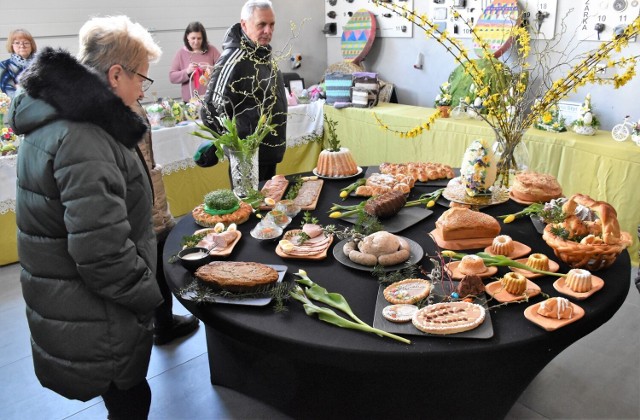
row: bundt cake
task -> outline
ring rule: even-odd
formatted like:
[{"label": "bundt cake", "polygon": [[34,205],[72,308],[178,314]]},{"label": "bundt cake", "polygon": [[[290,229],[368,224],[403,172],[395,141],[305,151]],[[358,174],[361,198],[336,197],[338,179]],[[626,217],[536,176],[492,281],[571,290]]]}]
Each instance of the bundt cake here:
[{"label": "bundt cake", "polygon": [[339,151],[323,150],[319,155],[316,170],[316,174],[321,176],[334,177],[349,176],[357,174],[359,169],[349,149],[347,148],[341,147]]},{"label": "bundt cake", "polygon": [[549,261],[548,257],[543,254],[539,253],[534,253],[528,257],[526,265],[536,269],[545,271],[549,271]]},{"label": "bundt cake", "polygon": [[593,288],[592,282],[592,278],[591,274],[588,270],[580,269],[571,269],[567,274],[565,281],[566,286],[570,288],[573,292],[583,293],[588,292]]},{"label": "bundt cake", "polygon": [[516,295],[521,295],[525,292],[527,284],[526,278],[522,275],[514,272],[511,272],[506,274],[501,280],[501,283],[505,291],[511,294]]},{"label": "bundt cake", "polygon": [[499,235],[493,239],[492,246],[492,252],[493,254],[506,256],[513,252],[514,248],[514,243],[511,237],[507,235]]}]

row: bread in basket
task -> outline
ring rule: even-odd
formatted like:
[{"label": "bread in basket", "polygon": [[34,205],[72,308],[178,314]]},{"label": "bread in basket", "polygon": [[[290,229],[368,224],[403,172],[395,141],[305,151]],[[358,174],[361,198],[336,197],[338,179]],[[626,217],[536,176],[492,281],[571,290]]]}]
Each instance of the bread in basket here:
[{"label": "bread in basket", "polygon": [[[627,232],[620,232],[616,210],[609,204],[602,201],[596,201],[586,195],[580,194],[575,194],[566,201],[562,209],[564,214],[568,215],[563,222],[547,225],[544,230],[543,238],[554,251],[555,255],[572,268],[585,268],[592,272],[610,266],[616,259],[620,253],[632,243],[631,235]],[[581,220],[575,213],[576,205],[582,205],[592,210],[598,215],[599,219],[593,222]],[[558,237],[559,232],[565,233]]]}]

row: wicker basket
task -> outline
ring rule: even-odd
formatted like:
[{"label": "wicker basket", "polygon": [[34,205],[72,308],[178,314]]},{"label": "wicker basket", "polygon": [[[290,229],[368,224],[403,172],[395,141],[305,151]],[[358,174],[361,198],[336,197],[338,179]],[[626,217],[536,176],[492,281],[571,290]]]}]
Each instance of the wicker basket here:
[{"label": "wicker basket", "polygon": [[543,235],[543,238],[546,242],[554,251],[555,255],[572,268],[583,268],[593,272],[608,267],[613,264],[622,251],[626,249],[632,241],[630,235],[626,232],[621,232],[621,241],[626,236],[627,241],[624,241],[617,245],[601,244],[583,244],[576,242],[566,240],[557,236],[550,232],[551,225],[546,225]]},{"label": "wicker basket", "polygon": [[[620,232],[617,228],[616,231],[620,233],[609,243],[585,244],[564,239],[553,234],[551,230],[554,225],[550,224],[545,227],[543,234],[543,238],[546,242],[554,251],[555,255],[572,268],[583,268],[593,272],[608,267],[614,263],[616,259],[632,242],[631,235],[627,232]],[[563,211],[567,214],[572,214],[576,204],[588,205],[589,201],[595,204],[603,205],[603,202],[595,202],[587,196],[579,195],[573,195],[563,206]],[[607,219],[607,225],[614,225],[618,228],[618,221],[615,217]],[[602,230],[606,230],[605,225]]]}]

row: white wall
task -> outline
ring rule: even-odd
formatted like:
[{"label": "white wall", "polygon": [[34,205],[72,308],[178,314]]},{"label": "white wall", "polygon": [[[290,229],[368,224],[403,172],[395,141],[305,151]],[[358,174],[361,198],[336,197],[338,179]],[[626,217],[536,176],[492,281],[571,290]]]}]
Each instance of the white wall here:
[{"label": "white wall", "polygon": [[[151,29],[164,52],[161,61],[150,68],[150,77],[157,81],[151,90],[159,96],[179,97],[179,87],[168,82],[168,69],[172,58],[181,45],[184,29],[190,21],[199,20],[205,25],[210,41],[219,48],[226,28],[239,20],[239,13],[243,0],[193,0],[180,2],[173,0],[138,1],[114,0],[95,4],[85,0],[60,0],[56,1],[34,0],[0,0],[1,19],[0,24],[0,45],[4,45],[8,32],[15,27],[24,27],[31,31],[40,47],[47,45],[66,48],[73,52],[77,51],[77,31],[89,16],[124,13]],[[452,58],[434,41],[426,38],[420,29],[414,28],[413,38],[377,38],[364,64],[367,69],[379,72],[382,79],[396,84],[399,102],[421,106],[432,106],[439,84],[448,78],[455,65]],[[325,37],[321,32],[325,19],[325,0],[273,0],[277,21],[276,33],[273,44],[275,50],[299,53],[303,55],[302,67],[296,70],[304,79],[307,86],[320,81],[328,64],[342,61],[339,37]],[[640,118],[640,111],[634,93],[640,91],[640,76],[619,91],[609,86],[586,86],[566,99],[581,103],[586,93],[591,92],[595,109],[603,123],[603,129],[609,129],[629,113],[635,120]],[[558,1],[558,16],[564,15],[570,7],[578,7],[580,2]],[[416,70],[413,66],[418,51],[425,55],[424,69]],[[414,0],[415,9],[426,12],[430,0]],[[576,9],[568,21],[570,28],[578,25],[580,14]],[[300,27],[300,37],[291,40],[290,22]],[[290,71],[288,56],[284,56],[281,65],[282,71]],[[640,55],[640,43],[636,42],[627,50]],[[597,46],[596,42],[583,42],[581,46],[588,50]],[[8,54],[2,49],[0,59],[8,58]]]},{"label": "white wall", "polygon": [[[421,29],[414,27],[413,38],[377,38],[369,54],[363,64],[369,71],[377,71],[382,79],[395,84],[399,102],[408,104],[433,107],[433,98],[437,95],[438,86],[447,79],[452,70],[456,67],[452,57],[435,41],[426,37]],[[587,93],[591,92],[593,106],[602,123],[602,129],[610,130],[614,124],[621,122],[625,115],[630,115],[634,121],[640,119],[640,106],[635,95],[640,91],[640,74],[623,88],[615,91],[611,86],[588,85],[564,99],[581,103]],[[579,1],[558,0],[558,16],[563,16],[572,8],[576,8],[567,19],[568,32],[567,37],[571,35],[580,22],[582,14]],[[340,49],[340,38],[327,38],[328,50],[328,63],[333,63],[341,60]],[[428,13],[428,4],[434,0],[414,0],[414,9]],[[413,68],[418,51],[424,53],[424,66],[421,71]],[[598,42],[585,41],[579,44],[577,51],[597,48]],[[627,47],[627,55],[640,54],[640,40]],[[556,21],[556,34],[559,29],[560,17]],[[465,39],[464,44],[471,50],[472,45]],[[377,13],[373,6],[370,10]]]},{"label": "white wall", "polygon": [[[180,86],[169,84],[168,71],[175,53],[183,44],[184,29],[190,21],[200,21],[205,26],[210,43],[220,49],[223,37],[228,27],[239,20],[240,10],[245,1],[235,0],[191,0],[187,1],[165,0],[144,1],[112,0],[105,2],[95,2],[83,0],[59,0],[55,1],[37,0],[0,0],[1,19],[0,24],[0,60],[6,59],[9,55],[4,47],[8,33],[13,29],[22,27],[30,31],[40,48],[47,46],[65,48],[75,54],[78,48],[77,33],[84,22],[92,16],[125,14],[149,29],[163,50],[163,55],[160,61],[150,67],[149,76],[156,81],[147,94],[145,101],[150,100],[153,93],[160,97],[180,98]],[[272,45],[275,51],[287,53],[291,50],[303,55],[302,66],[295,71],[303,77],[307,85],[315,83],[321,79],[326,67],[326,45],[325,38],[321,31],[324,24],[324,4],[315,0],[294,1],[273,0],[276,17],[276,31]],[[291,71],[288,53],[280,63],[283,72]],[[291,22],[298,27],[299,38],[292,39]]]}]

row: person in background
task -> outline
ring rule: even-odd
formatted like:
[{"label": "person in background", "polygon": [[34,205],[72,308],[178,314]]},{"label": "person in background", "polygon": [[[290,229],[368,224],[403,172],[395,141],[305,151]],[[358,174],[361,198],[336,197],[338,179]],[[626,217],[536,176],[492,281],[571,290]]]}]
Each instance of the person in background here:
[{"label": "person in background", "polygon": [[[162,167],[156,164],[153,153],[151,130],[149,129],[142,138],[138,147],[144,159],[145,164],[151,178],[154,196],[152,216],[157,245],[157,255],[156,278],[165,303],[156,308],[154,320],[154,343],[158,345],[167,344],[175,339],[189,334],[198,328],[199,321],[192,315],[181,316],[172,314],[173,296],[164,274],[163,263],[163,250],[167,237],[176,223],[169,209],[162,176]],[[145,121],[150,128],[146,113],[141,104],[137,103],[134,109]]]},{"label": "person in background", "polygon": [[0,62],[0,90],[12,98],[15,94],[16,89],[18,85],[18,77],[23,70],[28,66],[37,50],[37,45],[31,34],[27,30],[21,29],[12,30],[7,39],[7,51],[11,54],[10,58]]},{"label": "person in background", "polygon": [[[243,5],[240,22],[228,29],[223,44],[223,52],[215,67],[205,95],[201,116],[204,124],[222,134],[222,129],[216,117],[221,116],[235,117],[240,139],[253,132],[264,111],[272,115],[271,123],[276,126],[274,133],[266,136],[259,147],[259,180],[267,180],[276,174],[276,164],[282,161],[286,147],[286,122],[287,102],[282,75],[272,55],[271,41],[275,25],[275,16],[271,1],[267,0],[249,0]],[[207,150],[202,150],[203,155],[210,155]]]},{"label": "person in background", "polygon": [[[181,84],[181,93],[183,101],[188,102],[192,96],[192,90],[197,90],[199,95],[203,95],[206,90],[207,71],[210,73],[213,66],[220,56],[220,52],[213,46],[208,43],[206,31],[202,23],[198,22],[190,22],[186,29],[183,38],[184,46],[177,51],[170,68],[169,76],[171,84]],[[201,80],[206,83],[200,83]]]},{"label": "person in background", "polygon": [[85,401],[101,395],[110,419],[147,419],[150,407],[151,391],[146,379],[153,341],[153,312],[163,301],[155,276],[156,243],[151,216],[153,197],[150,177],[135,147],[148,129],[144,121],[132,109],[153,81],[147,77],[149,63],[159,60],[161,50],[148,31],[125,16],[93,17],[80,28],[78,58],[61,49],[44,48],[20,77],[21,84],[9,109],[9,122],[15,132],[25,136],[18,152],[16,212],[22,289],[30,331],[34,369],[41,384],[67,398]]}]

